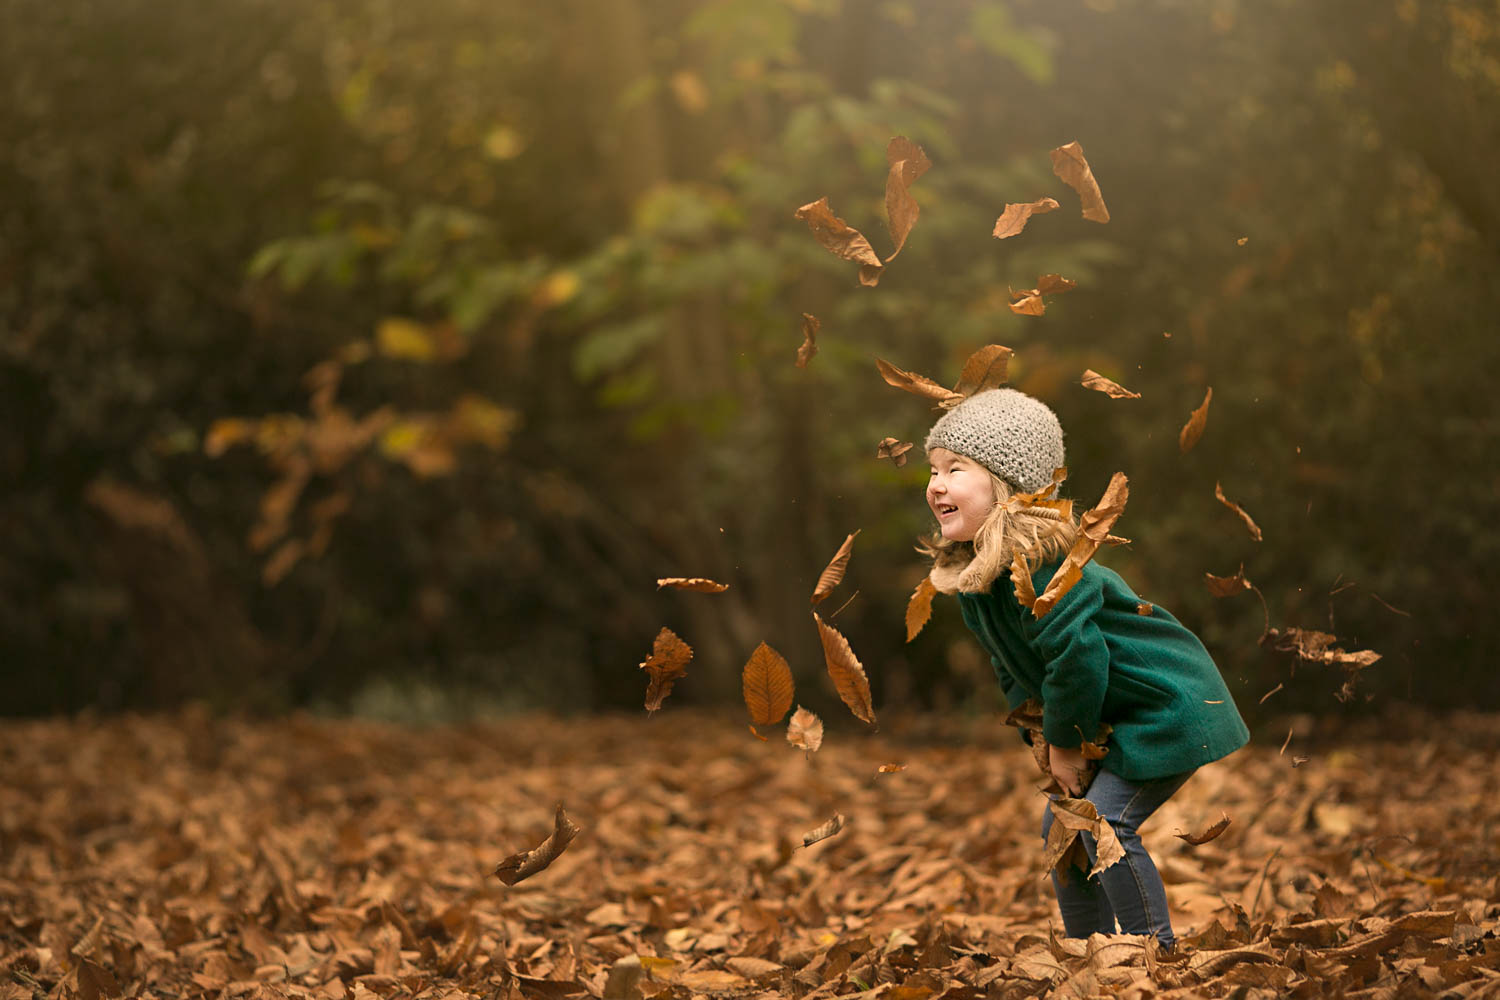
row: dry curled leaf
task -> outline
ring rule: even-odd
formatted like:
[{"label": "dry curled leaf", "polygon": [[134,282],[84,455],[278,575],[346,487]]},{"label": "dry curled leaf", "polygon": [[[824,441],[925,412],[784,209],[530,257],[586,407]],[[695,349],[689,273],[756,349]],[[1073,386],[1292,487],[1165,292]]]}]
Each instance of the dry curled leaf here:
[{"label": "dry curled leaf", "polygon": [[794,214],[795,218],[805,221],[818,242],[826,249],[843,259],[861,264],[859,277],[862,284],[873,287],[878,281],[883,265],[865,236],[834,215],[826,197],[799,207]]},{"label": "dry curled leaf", "polygon": [[1149,602],[1141,601],[1137,603],[1136,613],[1140,615],[1145,616],[1151,616],[1154,612],[1154,605]]},{"label": "dry curled leaf", "polygon": [[820,748],[823,737],[823,723],[815,713],[799,706],[790,719],[786,735],[788,742],[809,753],[815,752]]},{"label": "dry curled leaf", "polygon": [[877,769],[877,773],[883,774],[903,772],[908,766],[902,763],[889,763],[880,765]]},{"label": "dry curled leaf", "polygon": [[[1124,851],[1109,822],[1099,815],[1093,803],[1081,798],[1059,797],[1052,800],[1050,804],[1054,820],[1046,842],[1045,861],[1047,873],[1055,870],[1064,882],[1078,873],[1069,871],[1075,866],[1085,871],[1090,878],[1124,858]],[[1083,844],[1078,835],[1082,831],[1088,831],[1095,838],[1096,858],[1091,866]]]},{"label": "dry curled leaf", "polygon": [[1086,369],[1083,374],[1081,384],[1086,388],[1102,392],[1115,399],[1142,399],[1141,394],[1126,389],[1115,382],[1090,369]]},{"label": "dry curled leaf", "polygon": [[930,619],[933,601],[937,591],[929,576],[924,577],[917,586],[908,603],[905,616],[907,642],[912,641]]},{"label": "dry curled leaf", "polygon": [[805,834],[802,839],[802,846],[806,847],[835,835],[844,828],[846,821],[842,814],[836,814],[832,819]]},{"label": "dry curled leaf", "polygon": [[804,341],[797,351],[796,366],[805,369],[810,361],[817,354],[816,336],[820,329],[821,325],[819,320],[810,314],[802,313],[802,330],[804,337]]},{"label": "dry curled leaf", "polygon": [[785,657],[762,641],[752,653],[742,671],[742,687],[743,695],[753,725],[770,726],[779,723],[791,708],[794,688],[792,674]]},{"label": "dry curled leaf", "polygon": [[1219,820],[1199,833],[1184,833],[1178,832],[1173,834],[1189,844],[1196,846],[1206,843],[1218,837],[1228,828],[1232,821],[1226,811]]},{"label": "dry curled leaf", "polygon": [[542,844],[532,850],[517,853],[500,862],[494,870],[494,875],[507,885],[513,885],[543,870],[556,860],[581,830],[566,814],[563,805],[559,803],[555,811],[553,832]]},{"label": "dry curled leaf", "polygon": [[964,396],[920,375],[904,370],[881,359],[877,359],[876,364],[884,380],[890,385],[934,401],[945,408],[949,408],[964,400]]},{"label": "dry curled leaf", "polygon": [[869,682],[863,667],[853,652],[846,638],[814,612],[813,616],[818,628],[828,673],[840,697],[856,717],[872,725],[876,722]]},{"label": "dry curled leaf", "polygon": [[893,437],[885,437],[877,444],[876,458],[891,458],[897,468],[903,467],[907,461],[906,455],[913,447],[913,442],[903,442]]},{"label": "dry curled leaf", "polygon": [[657,583],[658,588],[667,587],[705,593],[720,593],[727,590],[730,586],[705,578],[658,578]]},{"label": "dry curled leaf", "polygon": [[1051,197],[1045,197],[1030,203],[1008,203],[994,225],[992,236],[1002,239],[1019,234],[1024,228],[1031,217],[1053,211],[1060,207],[1059,203]]},{"label": "dry curled leaf", "polygon": [[1179,433],[1179,445],[1181,453],[1187,453],[1198,441],[1202,436],[1206,423],[1209,406],[1211,402],[1213,391],[1211,385],[1207,390],[1202,404],[1192,412],[1188,420]]},{"label": "dry curled leaf", "polygon": [[1216,481],[1215,495],[1218,500],[1236,514],[1240,518],[1255,541],[1260,542],[1263,538],[1261,530],[1251,516],[1237,504],[1226,497],[1222,490],[1221,484]]},{"label": "dry curled leaf", "polygon": [[1113,476],[1098,504],[1080,517],[1080,533],[1058,570],[1054,574],[1043,594],[1037,597],[1031,605],[1031,611],[1036,618],[1042,618],[1081,579],[1082,569],[1091,559],[1099,546],[1111,540],[1110,530],[1121,515],[1128,499],[1128,479],[1123,473],[1117,472]]},{"label": "dry curled leaf", "polygon": [[1019,550],[1014,552],[1010,568],[1010,572],[1014,591],[1017,601],[1028,610],[1034,610],[1037,597],[1031,575],[1030,567],[1026,561],[1024,555]]},{"label": "dry curled leaf", "polygon": [[852,551],[852,542],[859,533],[858,529],[847,537],[820,575],[814,591],[811,596],[811,603],[815,605],[825,599],[839,583],[843,580]]},{"label": "dry curled leaf", "polygon": [[1054,149],[1050,153],[1054,174],[1076,191],[1080,198],[1083,217],[1092,222],[1107,223],[1110,217],[1097,182],[1078,142],[1074,141]]},{"label": "dry curled leaf", "polygon": [[1244,567],[1242,563],[1235,575],[1228,577],[1220,577],[1210,573],[1205,573],[1205,582],[1210,592],[1216,597],[1222,598],[1229,597],[1250,589],[1252,585],[1244,576]]},{"label": "dry curled leaf", "polygon": [[1056,274],[1044,274],[1039,277],[1036,288],[1019,291],[1011,289],[1010,294],[1013,300],[1010,306],[1011,311],[1019,315],[1041,316],[1045,314],[1044,296],[1057,294],[1068,291],[1076,287],[1076,282]]},{"label": "dry curled leaf", "polygon": [[669,695],[676,680],[685,675],[687,664],[693,656],[692,649],[668,628],[663,627],[655,638],[652,654],[639,665],[650,674],[645,703],[648,713],[659,709],[663,700]]},{"label": "dry curled leaf", "polygon": [[1367,667],[1381,659],[1383,655],[1372,650],[1347,652],[1333,644],[1338,641],[1335,635],[1315,630],[1294,628],[1274,629],[1269,629],[1262,639],[1263,643],[1269,642],[1274,649],[1295,653],[1302,660],[1357,669]]},{"label": "dry curled leaf", "polygon": [[890,139],[886,152],[889,167],[885,195],[888,226],[894,245],[893,252],[884,260],[887,264],[898,255],[920,215],[920,208],[910,193],[910,186],[930,168],[931,162],[920,146],[903,136]]},{"label": "dry curled leaf", "polygon": [[989,344],[972,353],[966,360],[954,391],[964,397],[970,396],[982,391],[1000,387],[1008,380],[1008,363],[1015,353],[1011,348],[997,344]]}]

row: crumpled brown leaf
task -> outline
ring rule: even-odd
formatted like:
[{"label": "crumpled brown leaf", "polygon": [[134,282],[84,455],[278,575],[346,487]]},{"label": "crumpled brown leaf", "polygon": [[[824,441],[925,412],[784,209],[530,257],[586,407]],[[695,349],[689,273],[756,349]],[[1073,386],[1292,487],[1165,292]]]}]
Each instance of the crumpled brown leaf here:
[{"label": "crumpled brown leaf", "polygon": [[878,283],[883,264],[865,236],[834,215],[825,196],[814,202],[803,205],[795,211],[794,217],[807,223],[810,230],[821,245],[837,256],[860,264],[859,279],[862,285],[873,286]]},{"label": "crumpled brown leaf", "polygon": [[898,255],[920,215],[920,207],[910,193],[910,186],[930,168],[931,162],[920,146],[903,136],[898,136],[890,140],[885,155],[890,166],[885,191],[885,202],[889,230],[894,244],[893,252],[885,259],[886,265]]},{"label": "crumpled brown leaf", "polygon": [[1105,393],[1115,399],[1142,399],[1141,394],[1126,389],[1115,382],[1090,369],[1086,369],[1083,374],[1081,383],[1084,387]]},{"label": "crumpled brown leaf", "polygon": [[1210,573],[1205,573],[1205,582],[1210,592],[1216,597],[1225,598],[1252,589],[1252,585],[1244,576],[1243,562],[1232,577],[1220,577]]},{"label": "crumpled brown leaf", "polygon": [[1054,574],[1045,591],[1028,606],[1018,588],[1017,599],[1031,610],[1034,616],[1040,620],[1081,578],[1083,566],[1089,562],[1101,544],[1109,543],[1113,537],[1109,531],[1123,512],[1128,498],[1128,479],[1123,473],[1117,472],[1113,476],[1098,504],[1080,517],[1080,532],[1063,562]]},{"label": "crumpled brown leaf", "polygon": [[[1093,803],[1081,798],[1057,797],[1050,804],[1054,820],[1047,839],[1045,851],[1046,872],[1056,871],[1064,883],[1075,873],[1070,872],[1074,867],[1087,872],[1090,878],[1124,858],[1124,850],[1108,821],[1100,817]],[[1091,863],[1079,834],[1086,831],[1094,837],[1096,846],[1095,860]]]},{"label": "crumpled brown leaf", "polygon": [[1054,149],[1050,153],[1054,174],[1079,194],[1083,217],[1088,220],[1106,224],[1110,217],[1097,182],[1078,142],[1074,141]]},{"label": "crumpled brown leaf", "polygon": [[667,587],[705,593],[722,593],[730,587],[707,578],[658,578],[657,583],[658,588]]},{"label": "crumpled brown leaf", "polygon": [[836,813],[834,817],[818,827],[805,834],[802,839],[802,846],[806,847],[831,837],[839,832],[844,828],[846,821],[842,813]]},{"label": "crumpled brown leaf", "polygon": [[1194,447],[1203,434],[1206,424],[1207,416],[1213,393],[1211,385],[1207,390],[1202,404],[1192,412],[1187,422],[1179,433],[1179,442],[1180,452],[1185,454]]},{"label": "crumpled brown leaf", "polygon": [[1056,274],[1050,273],[1039,276],[1036,288],[1019,291],[1010,290],[1012,301],[1010,305],[1011,311],[1019,315],[1040,316],[1045,314],[1045,305],[1043,296],[1057,294],[1068,291],[1076,287],[1076,282]]},{"label": "crumpled brown leaf", "polygon": [[821,746],[824,728],[821,719],[813,712],[799,706],[789,720],[786,738],[789,743],[809,753],[816,752]]},{"label": "crumpled brown leaf", "polygon": [[1230,825],[1232,821],[1226,811],[1219,820],[1198,833],[1186,833],[1178,832],[1173,834],[1189,844],[1196,846],[1206,843],[1220,836]]},{"label": "crumpled brown leaf", "polygon": [[814,612],[813,616],[817,625],[825,656],[826,668],[840,697],[856,717],[872,725],[876,722],[868,678],[862,665],[854,654],[846,638]]},{"label": "crumpled brown leaf", "polygon": [[[1049,746],[1043,733],[1044,717],[1043,703],[1037,698],[1029,698],[1019,705],[1011,708],[1003,722],[1026,732],[1034,761],[1039,771],[1050,780],[1041,788],[1046,793],[1064,795],[1066,791],[1051,772]],[[1109,723],[1101,723],[1092,740],[1080,740],[1080,750],[1084,753],[1085,763],[1078,773],[1083,790],[1089,787],[1099,771],[1099,761],[1109,754],[1107,744],[1113,728]]]},{"label": "crumpled brown leaf", "polygon": [[883,378],[889,385],[935,401],[944,408],[950,408],[963,401],[965,397],[960,393],[950,390],[923,376],[905,370],[878,358],[875,363]]},{"label": "crumpled brown leaf", "polygon": [[788,663],[782,655],[762,641],[752,653],[742,670],[742,692],[753,725],[768,726],[777,724],[791,708],[794,691],[793,679]]},{"label": "crumpled brown leaf", "polygon": [[1269,629],[1261,641],[1280,651],[1293,652],[1302,660],[1330,665],[1337,665],[1359,669],[1372,665],[1382,658],[1382,654],[1369,650],[1347,652],[1333,644],[1338,641],[1334,634],[1314,630],[1290,627],[1282,629]]},{"label": "crumpled brown leaf", "polygon": [[693,656],[693,651],[685,642],[667,627],[663,627],[655,638],[652,653],[639,666],[650,674],[645,704],[648,713],[658,710],[663,700],[669,695],[676,680],[685,675],[687,664]]},{"label": "crumpled brown leaf", "polygon": [[807,367],[810,361],[817,353],[816,336],[820,329],[821,325],[819,320],[811,314],[802,313],[802,331],[804,335],[804,342],[798,349],[796,361],[796,366],[803,369]]},{"label": "crumpled brown leaf", "polygon": [[1008,363],[1015,353],[1010,347],[997,344],[989,344],[975,351],[967,358],[954,391],[964,397],[1003,385],[1008,379]]},{"label": "crumpled brown leaf", "polygon": [[907,462],[907,454],[913,447],[913,442],[903,442],[893,437],[885,437],[877,444],[876,458],[891,458],[895,466],[901,469]]},{"label": "crumpled brown leaf", "polygon": [[1051,197],[1044,197],[1029,203],[1008,203],[994,225],[992,235],[996,238],[1002,239],[1017,235],[1023,230],[1031,217],[1053,211],[1060,207],[1059,203]]},{"label": "crumpled brown leaf", "polygon": [[922,629],[929,620],[932,612],[932,603],[937,591],[929,576],[924,577],[919,583],[909,600],[905,615],[907,642],[911,642]]},{"label": "crumpled brown leaf", "polygon": [[562,803],[558,803],[555,811],[553,832],[544,842],[534,849],[517,853],[500,862],[494,870],[494,875],[507,885],[513,885],[543,870],[556,860],[581,830],[567,815]]},{"label": "crumpled brown leaf", "polygon": [[1262,541],[1262,532],[1250,515],[1234,502],[1229,500],[1223,492],[1220,483],[1216,482],[1215,489],[1215,495],[1218,500],[1236,514],[1246,526],[1254,540],[1258,542]]},{"label": "crumpled brown leaf", "polygon": [[857,529],[853,533],[849,534],[820,575],[810,600],[815,605],[826,599],[835,587],[843,580],[852,552],[852,543],[861,530]]}]

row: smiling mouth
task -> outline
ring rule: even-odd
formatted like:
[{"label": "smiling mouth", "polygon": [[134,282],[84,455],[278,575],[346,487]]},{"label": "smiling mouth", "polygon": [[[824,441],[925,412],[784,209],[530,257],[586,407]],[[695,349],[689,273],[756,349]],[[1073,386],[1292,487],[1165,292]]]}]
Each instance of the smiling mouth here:
[{"label": "smiling mouth", "polygon": [[954,505],[948,504],[940,504],[937,508],[937,513],[939,517],[958,512],[958,508]]}]

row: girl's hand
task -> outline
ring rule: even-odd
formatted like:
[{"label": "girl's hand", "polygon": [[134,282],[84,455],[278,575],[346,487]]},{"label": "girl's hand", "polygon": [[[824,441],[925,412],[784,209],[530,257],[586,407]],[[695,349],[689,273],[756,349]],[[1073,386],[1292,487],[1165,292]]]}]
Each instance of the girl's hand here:
[{"label": "girl's hand", "polygon": [[1083,795],[1082,775],[1088,765],[1081,749],[1060,747],[1049,743],[1049,770],[1058,783],[1069,796],[1076,797]]}]

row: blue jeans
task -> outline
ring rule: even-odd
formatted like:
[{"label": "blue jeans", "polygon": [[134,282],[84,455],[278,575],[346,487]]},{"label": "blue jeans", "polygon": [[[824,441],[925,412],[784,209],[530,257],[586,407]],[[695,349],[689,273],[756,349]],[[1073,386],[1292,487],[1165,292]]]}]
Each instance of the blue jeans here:
[{"label": "blue jeans", "polygon": [[[1124,850],[1124,858],[1092,878],[1075,866],[1065,884],[1053,870],[1052,878],[1066,932],[1068,937],[1086,937],[1093,933],[1115,933],[1117,919],[1121,933],[1155,935],[1166,950],[1175,945],[1164,887],[1155,865],[1141,843],[1137,828],[1185,783],[1193,771],[1139,783],[1129,781],[1102,769],[1084,796],[1110,824]],[[1096,842],[1089,833],[1079,833],[1090,860],[1096,857]],[[1054,820],[1050,803],[1044,812],[1042,830],[1044,842]]]}]

